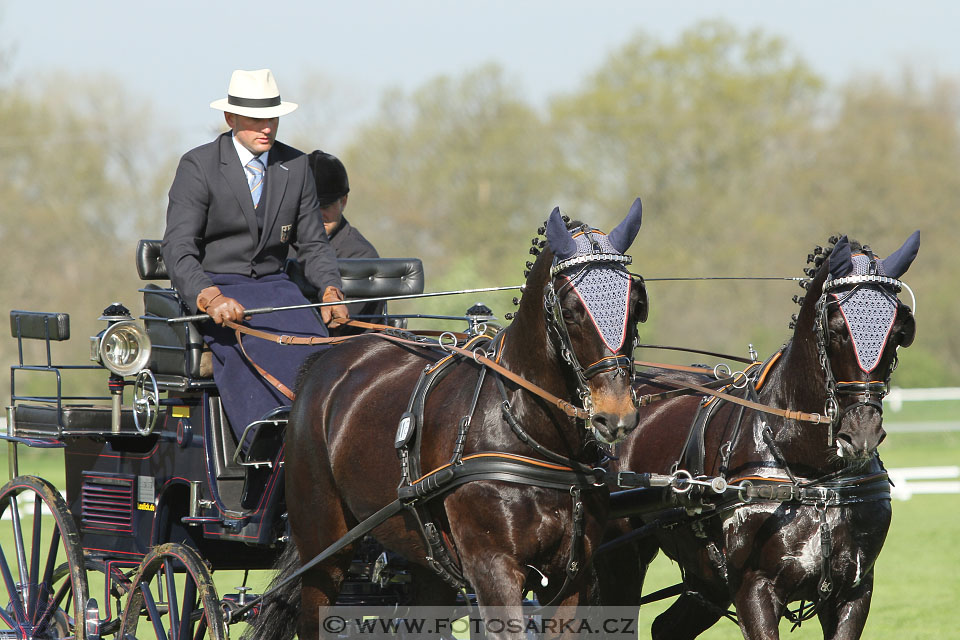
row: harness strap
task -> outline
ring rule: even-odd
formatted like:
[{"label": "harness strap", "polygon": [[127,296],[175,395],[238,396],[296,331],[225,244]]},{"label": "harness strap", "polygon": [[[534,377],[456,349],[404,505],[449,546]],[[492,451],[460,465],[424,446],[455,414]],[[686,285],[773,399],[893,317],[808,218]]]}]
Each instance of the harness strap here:
[{"label": "harness strap", "polygon": [[306,572],[315,566],[364,536],[376,527],[401,511],[405,506],[398,498],[355,526],[342,537],[290,575],[259,596],[249,600],[243,605],[237,608],[228,608],[225,612],[228,625],[233,619],[240,620],[244,614],[260,604],[265,598],[300,577]]},{"label": "harness strap", "polygon": [[495,380],[502,399],[501,406],[501,412],[505,420],[519,440],[547,458],[559,464],[574,468],[584,473],[591,473],[593,468],[554,452],[540,444],[537,440],[528,434],[513,414],[506,389],[500,376],[496,376]]}]

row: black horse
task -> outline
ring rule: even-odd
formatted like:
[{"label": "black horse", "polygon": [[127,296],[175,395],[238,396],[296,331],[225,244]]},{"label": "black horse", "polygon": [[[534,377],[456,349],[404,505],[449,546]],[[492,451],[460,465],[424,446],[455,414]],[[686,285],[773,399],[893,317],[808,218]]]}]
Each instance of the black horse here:
[{"label": "black horse", "polygon": [[[576,223],[570,231],[555,208],[545,227],[546,241],[530,270],[514,321],[489,342],[470,341],[467,357],[454,356],[379,336],[362,336],[322,354],[303,376],[286,433],[286,496],[292,540],[281,577],[316,556],[401,495],[405,505],[371,532],[383,546],[411,562],[415,604],[447,605],[455,602],[458,586],[475,592],[482,614],[487,607],[507,607],[518,619],[524,592],[534,587],[541,601],[570,606],[589,601],[596,580],[586,565],[605,528],[607,493],[593,475],[600,456],[596,441],[615,442],[637,425],[637,409],[631,381],[636,324],[647,316],[644,282],[628,273],[626,252],[640,227],[641,209],[639,198],[622,223],[608,235]],[[354,552],[351,544],[315,566],[269,601],[253,632],[253,638],[290,638],[296,627],[300,638],[318,638],[318,607],[334,603]],[[483,364],[485,357],[520,378],[514,378]],[[282,605],[300,597],[300,611]]]},{"label": "black horse", "polygon": [[[681,596],[653,622],[653,638],[693,638],[714,624],[732,605],[745,638],[778,638],[781,615],[797,621],[818,615],[825,638],[859,638],[865,624],[873,588],[873,566],[882,547],[891,517],[889,483],[875,450],[884,437],[880,404],[897,361],[897,349],[912,344],[915,326],[911,309],[897,299],[901,277],[916,256],[920,238],[917,232],[896,253],[881,261],[868,248],[841,238],[832,250],[816,250],[792,338],[772,358],[742,374],[728,392],[746,401],[786,410],[820,413],[822,422],[800,420],[700,394],[670,398],[641,409],[641,426],[619,447],[617,469],[670,474],[688,470],[694,478],[723,478],[736,489],[712,489],[681,482],[676,486],[689,492],[652,504],[647,514],[614,521],[617,535],[645,526],[656,535],[636,539],[597,556],[603,601],[609,604],[638,605],[645,572],[659,548],[680,565],[683,579]],[[704,386],[712,376],[655,370],[638,377],[638,394],[656,394],[692,383]],[[634,513],[642,512],[632,492],[649,497],[653,492],[641,489],[614,495],[615,509],[621,496],[634,501]],[[799,610],[787,605],[800,601]]]}]

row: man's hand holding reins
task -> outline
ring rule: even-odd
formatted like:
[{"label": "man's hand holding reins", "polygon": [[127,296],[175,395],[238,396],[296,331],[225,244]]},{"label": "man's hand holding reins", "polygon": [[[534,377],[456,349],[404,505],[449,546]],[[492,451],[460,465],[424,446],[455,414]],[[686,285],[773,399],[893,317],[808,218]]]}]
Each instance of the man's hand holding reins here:
[{"label": "man's hand holding reins", "polygon": [[216,323],[221,325],[227,320],[235,322],[243,322],[245,309],[237,300],[223,295],[217,286],[213,286],[203,289],[197,296],[197,306],[199,310],[208,314]]},{"label": "man's hand holding reins", "polygon": [[[345,305],[331,305],[333,306],[320,307],[321,318],[324,323],[331,327],[336,327],[342,324],[349,319],[349,313]],[[337,287],[329,286],[323,291],[322,302],[330,302],[343,301],[345,298],[344,294]]]}]

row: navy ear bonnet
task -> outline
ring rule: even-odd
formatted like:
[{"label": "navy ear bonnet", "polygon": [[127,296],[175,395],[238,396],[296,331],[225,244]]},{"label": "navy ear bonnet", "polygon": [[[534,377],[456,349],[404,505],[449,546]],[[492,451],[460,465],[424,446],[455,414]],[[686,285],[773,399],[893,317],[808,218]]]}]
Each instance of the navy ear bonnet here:
[{"label": "navy ear bonnet", "polygon": [[566,279],[582,301],[599,334],[609,349],[615,353],[622,349],[626,337],[632,279],[626,267],[633,259],[624,253],[632,243],[639,229],[641,220],[641,206],[638,198],[624,221],[608,235],[587,226],[568,231],[557,208],[552,212],[547,224],[547,241],[554,255],[551,277],[559,274]]},{"label": "navy ear bonnet", "polygon": [[846,321],[857,355],[861,369],[865,372],[871,372],[878,364],[896,317],[898,302],[896,295],[903,285],[898,279],[908,268],[917,254],[919,243],[919,232],[915,232],[899,250],[887,258],[882,260],[874,256],[869,250],[853,253],[847,237],[843,236],[830,255],[828,280],[824,284],[823,291],[836,301]]}]

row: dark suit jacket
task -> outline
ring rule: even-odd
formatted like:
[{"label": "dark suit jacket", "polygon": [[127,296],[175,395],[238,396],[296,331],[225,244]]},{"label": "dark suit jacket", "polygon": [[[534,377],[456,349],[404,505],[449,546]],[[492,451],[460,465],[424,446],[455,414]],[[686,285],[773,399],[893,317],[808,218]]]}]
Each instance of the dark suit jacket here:
[{"label": "dark suit jacket", "polygon": [[328,286],[341,286],[336,256],[325,234],[313,176],[303,152],[276,141],[269,153],[265,188],[260,207],[264,207],[264,227],[260,233],[245,175],[229,131],[212,142],[189,151],[181,159],[169,195],[166,229],[163,240],[163,256],[172,283],[191,310],[196,311],[196,298],[201,290],[213,284],[205,272],[238,274],[255,277],[281,272],[290,247],[294,248],[308,281],[321,292]]},{"label": "dark suit jacket", "polygon": [[341,217],[340,222],[329,235],[329,240],[338,258],[376,258],[380,257],[374,246],[354,227],[347,221],[345,217]]}]

